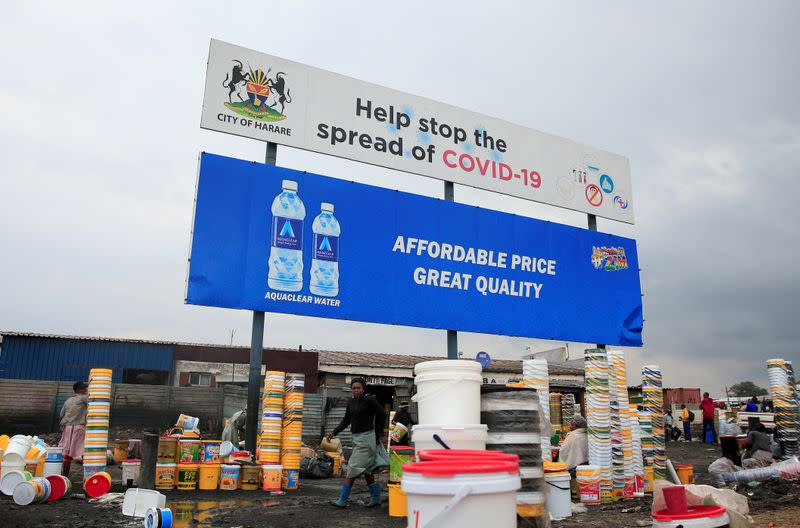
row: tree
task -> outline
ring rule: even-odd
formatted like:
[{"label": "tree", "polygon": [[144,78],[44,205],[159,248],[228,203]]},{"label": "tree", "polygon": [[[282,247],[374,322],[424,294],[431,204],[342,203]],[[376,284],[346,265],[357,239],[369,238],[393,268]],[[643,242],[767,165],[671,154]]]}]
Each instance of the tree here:
[{"label": "tree", "polygon": [[751,381],[742,381],[735,384],[729,388],[729,394],[739,397],[743,397],[762,396],[767,395],[767,390],[757,385]]}]

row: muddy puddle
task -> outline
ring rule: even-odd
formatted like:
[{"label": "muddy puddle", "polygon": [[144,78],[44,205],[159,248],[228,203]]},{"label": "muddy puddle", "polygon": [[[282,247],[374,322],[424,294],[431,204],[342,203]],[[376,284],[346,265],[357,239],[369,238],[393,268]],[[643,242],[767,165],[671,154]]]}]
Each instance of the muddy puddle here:
[{"label": "muddy puddle", "polygon": [[166,507],[171,509],[173,513],[173,528],[218,528],[224,525],[215,523],[215,517],[235,511],[255,510],[273,507],[279,504],[278,499],[268,499],[264,500],[224,500],[220,501],[208,500],[188,500],[170,501],[166,503]]}]

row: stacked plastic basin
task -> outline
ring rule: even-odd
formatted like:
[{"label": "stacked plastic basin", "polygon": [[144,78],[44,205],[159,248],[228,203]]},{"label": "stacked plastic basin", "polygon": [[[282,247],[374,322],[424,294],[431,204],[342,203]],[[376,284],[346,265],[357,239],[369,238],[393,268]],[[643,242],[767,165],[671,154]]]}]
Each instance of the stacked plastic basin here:
[{"label": "stacked plastic basin", "polygon": [[611,414],[609,384],[609,369],[606,352],[601,349],[586,349],[585,356],[586,410],[588,430],[589,456],[589,465],[600,467],[600,499],[602,503],[612,503],[613,484],[611,429]]},{"label": "stacked plastic basin", "polygon": [[624,466],[624,498],[631,498],[635,497],[636,485],[634,466],[632,426],[632,418],[627,389],[627,373],[624,352],[613,350],[609,352],[611,364],[616,380],[619,407]]},{"label": "stacked plastic basin", "polygon": [[566,433],[562,427],[562,401],[560,393],[550,393],[549,403],[550,411],[550,419],[553,432],[553,435],[558,434],[561,439]]},{"label": "stacked plastic basin", "polygon": [[574,394],[568,394],[570,393],[561,395],[562,413],[562,429],[566,435],[570,431],[569,422],[569,418],[576,414],[575,405],[576,403]]},{"label": "stacked plastic basin", "polygon": [[299,473],[301,461],[302,431],[302,417],[304,398],[304,374],[286,373],[284,384],[281,453],[280,463],[282,467],[282,478],[283,488],[289,490],[299,489]]},{"label": "stacked plastic basin", "polygon": [[[784,359],[769,359],[767,363],[767,371],[770,389],[773,400],[775,415],[775,424],[777,431],[778,441],[782,449],[784,460],[798,455],[798,407],[794,387],[789,378],[789,369]],[[794,377],[792,368],[792,378]]]},{"label": "stacked plastic basin", "polygon": [[644,365],[642,369],[642,378],[643,404],[644,410],[650,413],[652,426],[653,460],[653,479],[666,479],[666,463],[663,396],[662,376],[660,365]]},{"label": "stacked plastic basin", "polygon": [[485,387],[481,396],[481,421],[488,426],[487,450],[498,451],[519,457],[521,483],[521,487],[517,495],[517,514],[527,521],[526,526],[546,526],[547,512],[545,508],[546,494],[544,475],[542,464],[542,439],[539,426],[542,408],[538,391],[531,388],[507,388]]},{"label": "stacked plastic basin", "polygon": [[262,412],[261,431],[257,461],[263,465],[279,465],[281,458],[281,443],[283,423],[285,380],[285,372],[275,371],[267,371],[265,375],[262,402]]},{"label": "stacked plastic basin", "polygon": [[552,453],[550,447],[550,406],[546,403],[550,401],[549,392],[549,370],[547,360],[540,358],[523,360],[523,384],[528,387],[537,390],[541,404],[542,416],[542,421],[548,428],[540,427],[540,431],[543,436],[542,441],[543,446],[542,453],[543,459],[548,461],[552,460]]},{"label": "stacked plastic basin", "polygon": [[95,368],[90,370],[88,388],[88,402],[86,432],[85,436],[83,464],[85,481],[97,473],[104,472],[107,460],[108,439],[113,371],[111,369]]},{"label": "stacked plastic basin", "polygon": [[632,441],[630,425],[630,412],[628,400],[624,352],[616,350],[609,350],[607,354],[609,362],[609,385],[612,398],[611,402],[612,418],[612,454],[613,478],[613,496],[616,501],[622,498],[630,498],[634,497],[635,482],[633,470],[633,465]]},{"label": "stacked plastic basin", "polygon": [[640,497],[644,496],[644,470],[643,451],[642,434],[640,426],[638,410],[636,404],[629,404],[630,425],[632,441],[632,471],[635,479],[634,490],[634,497]]}]

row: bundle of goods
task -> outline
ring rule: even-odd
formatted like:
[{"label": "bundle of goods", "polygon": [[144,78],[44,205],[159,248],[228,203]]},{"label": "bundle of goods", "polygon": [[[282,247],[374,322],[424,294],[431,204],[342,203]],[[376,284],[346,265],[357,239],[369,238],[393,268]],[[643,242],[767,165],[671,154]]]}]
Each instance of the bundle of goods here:
[{"label": "bundle of goods", "polygon": [[550,440],[551,432],[550,407],[546,402],[550,402],[549,389],[549,372],[547,360],[539,358],[523,360],[523,384],[527,387],[537,390],[542,411],[540,431],[543,438],[543,444],[542,455],[544,460],[551,460]]},{"label": "bundle of goods", "polygon": [[278,371],[267,371],[265,375],[262,402],[262,411],[261,432],[258,453],[258,462],[263,465],[279,465],[281,456],[281,446],[285,382],[285,373]]},{"label": "bundle of goods", "polygon": [[304,386],[305,378],[303,374],[296,374],[286,373],[284,385],[281,448],[280,462],[282,469],[283,489],[292,490],[299,488],[299,475],[301,463],[302,431],[302,417],[304,397]]},{"label": "bundle of goods", "polygon": [[609,370],[606,351],[599,349],[586,349],[585,354],[586,411],[588,430],[589,456],[589,465],[599,468],[600,474],[599,492],[602,504],[612,502],[613,484],[610,399],[609,386]]},{"label": "bundle of goods", "polygon": [[644,468],[642,444],[642,434],[639,422],[639,417],[637,408],[635,404],[629,404],[629,414],[632,444],[632,471],[635,479],[634,492],[634,497],[644,497]]},{"label": "bundle of goods", "polygon": [[[627,377],[624,352],[611,349],[608,353],[610,368],[609,384],[615,384],[615,394],[618,416],[618,425],[619,429],[617,439],[619,444],[612,446],[612,450],[616,447],[616,458],[612,460],[614,464],[614,484],[615,496],[619,499],[619,490],[622,489],[624,498],[634,498],[636,482],[634,473],[633,444],[631,425],[631,414],[627,390]],[[618,485],[621,479],[622,485]],[[622,470],[620,475],[620,466]]]},{"label": "bundle of goods", "polygon": [[568,427],[565,431],[562,427],[563,420],[562,413],[562,395],[559,393],[550,393],[549,403],[550,415],[550,419],[553,432],[553,436],[559,435],[559,444],[569,430]]},{"label": "bundle of goods", "polygon": [[[520,487],[520,469],[518,459],[511,455],[489,451],[462,450],[456,451],[437,450],[418,452],[420,462],[405,464],[401,490],[407,497],[408,526],[457,526],[463,528],[517,528],[517,491]],[[549,526],[549,519],[546,515],[539,518],[542,522],[534,526]],[[392,508],[392,501],[390,496],[390,511]]]},{"label": "bundle of goods", "polygon": [[481,365],[475,361],[467,360],[435,360],[416,364],[414,369],[417,391],[412,400],[418,404],[419,424],[412,427],[412,441],[417,452],[427,449],[464,449],[481,450],[486,448],[487,427],[480,423],[480,389],[483,379],[481,373]]},{"label": "bundle of goods", "polygon": [[564,433],[564,437],[569,431],[569,418],[577,414],[575,405],[576,403],[574,394],[568,394],[563,394],[561,398],[562,414],[562,430]]},{"label": "bundle of goods", "polygon": [[644,401],[643,406],[645,411],[650,413],[652,426],[653,456],[653,479],[666,479],[666,463],[664,422],[662,377],[660,367],[656,365],[647,365],[642,367],[642,388]]},{"label": "bundle of goods", "polygon": [[94,474],[104,472],[107,460],[109,418],[110,414],[112,383],[112,377],[113,373],[111,369],[93,368],[89,373],[87,418],[83,458],[84,478],[85,482]]},{"label": "bundle of goods", "polygon": [[777,430],[778,440],[782,450],[784,460],[798,455],[798,406],[793,378],[790,382],[789,373],[790,366],[782,359],[771,359],[766,362],[770,390],[773,400],[775,416],[775,425]]},{"label": "bundle of goods", "polygon": [[512,388],[500,386],[483,386],[481,393],[481,421],[488,427],[487,450],[498,451],[519,457],[521,485],[517,498],[518,514],[532,526],[545,526],[549,518],[545,509],[546,493],[542,461],[542,440],[539,427],[542,410],[538,391],[531,388]]}]

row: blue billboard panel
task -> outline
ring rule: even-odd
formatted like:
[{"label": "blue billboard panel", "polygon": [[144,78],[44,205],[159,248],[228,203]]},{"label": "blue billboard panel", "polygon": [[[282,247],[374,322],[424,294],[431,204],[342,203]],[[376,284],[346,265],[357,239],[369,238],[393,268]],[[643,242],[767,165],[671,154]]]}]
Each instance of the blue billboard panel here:
[{"label": "blue billboard panel", "polygon": [[323,176],[203,153],[200,163],[186,302],[192,304],[441,329],[628,346],[641,346],[642,314],[638,260],[635,240]]}]

